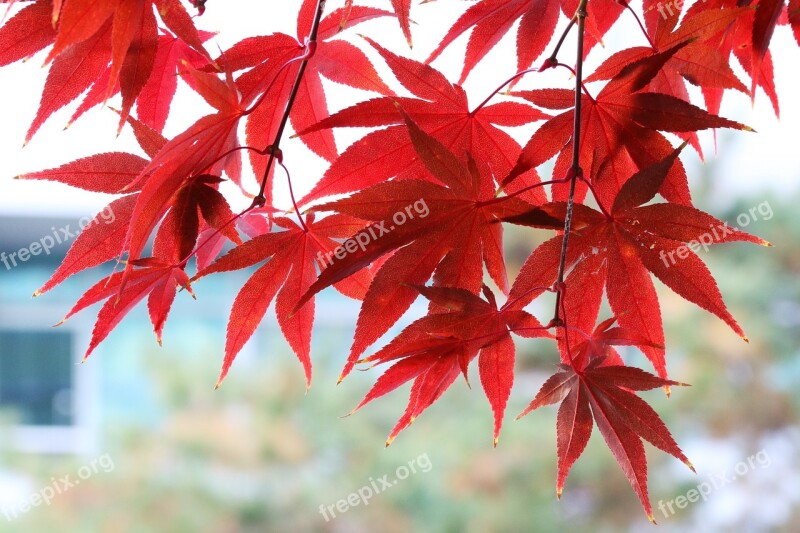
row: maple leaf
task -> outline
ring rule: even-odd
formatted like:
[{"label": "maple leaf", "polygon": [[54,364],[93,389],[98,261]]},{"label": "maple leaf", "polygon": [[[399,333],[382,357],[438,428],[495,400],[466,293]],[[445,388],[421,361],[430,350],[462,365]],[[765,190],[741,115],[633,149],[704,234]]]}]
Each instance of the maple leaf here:
[{"label": "maple leaf", "polygon": [[[772,103],[776,116],[779,116],[779,104],[774,82],[774,75],[771,54],[767,47],[770,41],[780,10],[783,6],[783,0],[760,0],[756,5],[748,3],[749,9],[733,21],[731,25],[714,35],[708,37],[707,42],[719,52],[726,62],[730,62],[731,55],[735,56],[740,64],[751,79],[751,98],[755,98],[757,85],[763,89]],[[687,19],[699,16],[706,11],[714,11],[725,8],[735,8],[740,4],[735,0],[709,0],[689,7],[686,14]],[[719,111],[724,90],[718,87],[702,87],[707,109],[714,114]]]},{"label": "maple leaf", "polygon": [[[123,92],[123,104],[120,113],[120,128],[127,119],[135,100],[138,118],[159,133],[163,130],[177,86],[177,73],[191,87],[196,89],[193,77],[189,74],[184,64],[196,70],[208,64],[208,59],[162,28],[155,42],[151,33],[142,42],[142,54],[134,53],[122,64],[122,75],[127,83],[123,86],[118,82],[109,93],[109,84],[112,73],[111,65],[94,83],[70,119],[68,126],[93,107],[103,104],[111,97]],[[214,34],[207,32],[199,32],[203,43]]]},{"label": "maple leaf", "polygon": [[384,348],[361,361],[373,365],[392,363],[391,367],[384,373],[350,415],[372,401],[396,389],[410,380],[414,380],[407,409],[391,432],[386,442],[387,446],[426,409],[436,401],[461,373],[469,383],[467,371],[470,363],[477,355],[481,383],[494,413],[493,439],[496,447],[502,425],[503,416],[513,383],[514,373],[515,347],[510,332],[515,332],[526,337],[548,336],[547,332],[532,315],[511,307],[498,309],[494,294],[484,284],[482,290],[485,300],[467,290],[457,288],[414,286],[413,288],[441,308],[442,312],[430,314],[412,323]]},{"label": "maple leaf", "polygon": [[[178,71],[185,82],[193,87],[191,76],[186,75],[183,65],[187,64],[194,69],[199,69],[207,63],[207,58],[167,31],[163,30],[158,37],[158,46],[151,75],[136,100],[136,108],[137,118],[158,132],[162,132],[177,88],[177,78],[174,73]],[[206,32],[199,32],[202,43],[206,41],[214,35]]]},{"label": "maple leaf", "polygon": [[125,236],[132,221],[133,209],[137,200],[139,188],[134,183],[149,161],[136,155],[122,152],[113,152],[94,155],[71,162],[56,168],[19,175],[14,179],[27,180],[44,180],[57,182],[86,191],[109,194],[118,194],[124,191],[132,193],[115,200],[103,209],[77,236],[59,267],[49,280],[33,294],[38,296],[52,289],[73,275],[117,258],[121,255]]},{"label": "maple leaf", "polygon": [[[391,0],[392,6],[399,22],[403,33],[410,47],[413,46],[410,24],[411,21],[410,16],[411,0]],[[359,7],[353,5],[353,0],[346,0],[344,9],[342,12],[342,17],[340,27],[343,27],[351,17],[354,9]]]},{"label": "maple leaf", "polygon": [[164,23],[190,47],[210,61],[203,47],[200,35],[179,0],[117,0],[111,1],[73,0],[65,4],[40,1],[24,9],[0,30],[0,38],[7,48],[0,50],[0,65],[20,60],[52,44],[45,63],[52,62],[39,108],[25,139],[26,144],[47,119],[54,113],[91,88],[84,101],[73,116],[71,123],[87,110],[121,91],[123,99],[121,125],[142,90],[146,86],[154,68],[158,46],[158,26],[154,12],[155,7]]},{"label": "maple leaf", "polygon": [[411,285],[424,284],[433,274],[436,285],[459,287],[477,294],[482,284],[484,263],[494,283],[506,293],[508,285],[502,242],[502,226],[497,223],[498,219],[529,211],[531,204],[517,198],[497,199],[493,182],[482,178],[476,164],[464,165],[438,141],[423,131],[406,115],[406,125],[419,158],[438,182],[408,179],[374,185],[347,198],[315,207],[319,211],[334,211],[372,222],[374,239],[370,239],[362,248],[334,261],[308,290],[301,303],[320,290],[389,253],[394,252],[378,270],[362,305],[349,358],[339,380],[350,372],[361,354],[400,318],[419,294]]},{"label": "maple leaf", "polygon": [[[607,205],[615,197],[626,179],[639,169],[645,168],[668,156],[673,148],[660,131],[680,133],[713,128],[732,128],[753,131],[742,124],[710,114],[687,102],[670,95],[644,91],[674,54],[687,45],[685,41],[669,49],[630,63],[611,79],[595,97],[582,93],[581,142],[580,167],[586,170],[599,200]],[[566,176],[571,163],[572,151],[571,135],[574,116],[574,95],[571,91],[553,89],[518,91],[512,94],[549,109],[570,109],[551,119],[536,131],[524,148],[515,167],[503,181],[509,183],[522,173],[526,172],[557,155],[554,175]],[[686,205],[692,205],[684,166],[679,162],[672,166],[660,192],[669,201]],[[553,199],[566,200],[569,184],[553,186]],[[579,183],[576,198],[580,201],[587,192],[586,183]]]},{"label": "maple leaf", "polygon": [[[317,0],[304,0],[299,13],[296,38],[280,33],[264,36],[250,37],[237,43],[223,53],[217,62],[234,71],[249,69],[236,80],[242,92],[244,105],[252,107],[246,125],[246,143],[251,146],[268,146],[275,138],[302,59],[307,56],[308,62],[296,99],[289,116],[295,131],[303,130],[328,116],[328,103],[322,81],[323,77],[338,84],[367,91],[388,94],[393,93],[383,82],[366,55],[351,43],[338,38],[343,9],[335,10],[320,22],[316,44],[307,43],[317,5]],[[339,154],[331,132],[318,132],[302,139],[312,151],[329,161],[334,160]],[[387,11],[354,5],[343,28],[349,28],[370,20],[389,15]],[[267,166],[263,158],[252,156],[251,160],[255,174],[260,180]]]},{"label": "maple leaf", "polygon": [[[89,346],[84,357],[85,361],[97,347],[130,311],[147,296],[149,314],[157,339],[160,345],[164,325],[178,289],[183,288],[193,295],[188,276],[180,266],[155,258],[145,258],[133,262],[130,273],[116,272],[98,282],[82,296],[60,324],[64,322],[77,313],[94,304],[105,300],[105,304],[100,309]],[[125,291],[121,290],[124,283]]]},{"label": "maple leaf", "polygon": [[560,365],[560,370],[546,381],[532,402],[518,418],[539,407],[561,402],[557,417],[557,443],[558,455],[557,496],[561,497],[565,480],[571,468],[586,448],[595,423],[606,443],[631,484],[649,519],[654,522],[647,486],[647,464],[642,439],[682,461],[694,472],[693,467],[680,449],[657,413],[634,392],[684,384],[660,378],[636,368],[609,363],[605,357],[593,357],[582,367],[576,369],[568,365]]},{"label": "maple leaf", "polygon": [[27,58],[49,46],[55,38],[56,32],[51,21],[52,11],[52,4],[47,1],[38,1],[22,9],[0,28],[0,66],[4,66]]},{"label": "maple leaf", "polygon": [[196,89],[217,112],[200,119],[184,132],[165,143],[153,159],[141,172],[134,183],[142,187],[132,216],[137,223],[131,225],[125,239],[124,250],[128,252],[129,258],[134,260],[139,258],[154,228],[170,208],[179,190],[192,178],[202,175],[217,175],[228,166],[231,159],[235,161],[239,154],[235,149],[238,145],[236,130],[240,119],[243,115],[237,90],[230,77],[224,82],[214,75],[192,69],[191,74],[196,79]]},{"label": "maple leaf", "polygon": [[166,250],[160,254],[178,263],[190,256],[197,243],[200,232],[201,224],[219,233],[219,235],[237,244],[242,243],[233,222],[237,219],[224,196],[216,189],[223,180],[217,176],[201,175],[193,178],[183,185],[172,201],[172,207],[159,228],[155,245],[158,249],[160,235],[164,233],[169,234],[162,238],[167,239]]},{"label": "maple leaf", "polygon": [[[561,12],[568,17],[573,17],[579,5],[580,0],[481,0],[470,7],[457,21],[426,61],[430,63],[461,35],[471,31],[463,68],[459,83],[463,82],[476,65],[491,51],[516,22],[520,20],[517,35],[517,70],[522,71],[530,67],[543,51],[552,38]],[[623,12],[623,7],[615,0],[596,0],[588,4],[586,23],[588,34],[585,39],[584,56],[598,43]]]},{"label": "maple leaf", "polygon": [[788,11],[788,19],[794,32],[795,38],[800,46],[800,0],[789,0]]},{"label": "maple leaf", "polygon": [[[726,60],[716,48],[708,44],[705,39],[713,36],[724,30],[738,17],[745,13],[748,9],[721,9],[699,13],[694,16],[685,18],[677,30],[678,13],[671,17],[654,16],[653,28],[649,32],[652,45],[648,47],[632,47],[612,55],[584,81],[589,82],[611,79],[627,65],[657,53],[683,44],[665,63],[647,87],[649,91],[672,96],[684,101],[690,101],[685,81],[706,88],[734,89],[749,95],[748,90],[735,74]],[[696,132],[678,134],[689,142],[701,154]]]},{"label": "maple leaf", "polygon": [[[582,316],[573,324],[567,311],[567,324],[583,330],[596,320],[604,287],[610,305],[622,326],[648,342],[642,349],[662,378],[667,375],[663,349],[664,337],[657,295],[649,273],[653,274],[673,291],[725,321],[737,334],[746,339],[742,330],[728,311],[713,278],[696,252],[713,244],[743,241],[769,246],[766,241],[730,227],[715,218],[692,207],[673,203],[646,204],[656,196],[685,143],[665,159],[638,172],[627,181],[610,204],[598,197],[601,212],[580,204],[575,205],[567,263],[576,266],[566,281],[565,308],[582,310]],[[541,246],[529,257],[513,285],[509,297],[525,305],[555,282],[562,237],[555,237]],[[507,218],[508,221],[541,227],[542,213],[560,222],[545,227],[561,228],[566,212],[566,203],[557,202],[539,207],[524,215]],[[568,287],[582,287],[571,291]]]},{"label": "maple leaf", "polygon": [[104,74],[111,57],[111,37],[112,29],[110,23],[106,23],[92,36],[86,40],[76,44],[57,56],[50,67],[38,110],[25,138],[26,145],[38,130],[51,115],[74,100],[90,87],[99,78]]},{"label": "maple leaf", "polygon": [[[228,327],[224,362],[217,386],[223,381],[236,357],[262,320],[273,299],[276,299],[276,312],[281,331],[304,367],[307,388],[311,383],[312,367],[310,355],[310,347],[315,308],[314,300],[299,301],[317,277],[317,268],[323,268],[327,259],[340,245],[335,239],[347,239],[365,227],[365,222],[341,215],[334,215],[316,221],[313,212],[299,225],[286,217],[274,217],[274,223],[287,231],[273,232],[260,235],[233,249],[196,275],[193,280],[215,273],[239,270],[264,262],[252,275],[237,295],[231,313]],[[362,271],[338,284],[336,288],[346,295],[358,298],[363,296],[371,281],[368,271]]]},{"label": "maple leaf", "polygon": [[[514,102],[504,102],[491,105],[481,105],[470,111],[466,93],[461,87],[452,85],[443,74],[429,66],[394,54],[371,40],[366,39],[384,59],[400,83],[418,98],[388,97],[366,101],[343,110],[307,129],[299,132],[300,137],[333,127],[368,127],[389,126],[367,135],[349,147],[330,167],[311,191],[300,202],[301,206],[329,195],[351,192],[395,178],[430,176],[417,155],[402,113],[406,113],[425,131],[466,162],[462,155],[469,153],[479,166],[481,174],[503,176],[512,168],[520,153],[520,147],[512,137],[497,126],[521,126],[547,118],[547,115],[525,104]],[[539,180],[535,172],[530,172],[519,182],[529,186]],[[532,193],[527,199],[536,202],[543,200],[543,195]]]}]

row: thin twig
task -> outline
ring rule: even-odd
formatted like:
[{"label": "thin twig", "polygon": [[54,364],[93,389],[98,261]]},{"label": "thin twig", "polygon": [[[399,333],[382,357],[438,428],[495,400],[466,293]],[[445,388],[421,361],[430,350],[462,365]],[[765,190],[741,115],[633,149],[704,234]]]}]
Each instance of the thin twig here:
[{"label": "thin twig", "polygon": [[564,284],[569,238],[572,226],[572,219],[574,207],[574,200],[577,181],[584,173],[580,165],[580,141],[582,113],[583,59],[584,38],[585,32],[586,7],[588,0],[581,0],[574,17],[577,21],[578,33],[576,72],[572,163],[570,170],[570,188],[565,221],[561,253],[556,284],[557,291],[556,296],[555,313],[551,325],[560,326],[565,323],[565,318],[561,317],[561,304],[564,294]]},{"label": "thin twig", "polygon": [[[254,201],[254,205],[263,206],[266,201],[265,194],[268,178],[276,159],[281,157],[280,144],[289,120],[289,117],[299,92],[305,71],[309,61],[314,55],[319,27],[327,0],[318,0],[317,8],[311,31],[306,41],[307,52],[301,63],[284,111],[283,116],[274,140],[267,149],[269,156],[259,192]],[[294,208],[303,229],[307,231],[306,225],[295,202]]]}]

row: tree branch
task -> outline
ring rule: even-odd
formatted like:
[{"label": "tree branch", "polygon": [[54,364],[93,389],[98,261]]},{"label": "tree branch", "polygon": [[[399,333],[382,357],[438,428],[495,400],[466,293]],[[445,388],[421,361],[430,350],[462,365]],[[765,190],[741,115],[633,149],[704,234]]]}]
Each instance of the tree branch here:
[{"label": "tree branch", "polygon": [[[317,8],[311,31],[306,40],[306,46],[308,50],[301,63],[277,132],[273,143],[264,150],[269,152],[269,158],[261,183],[260,191],[253,201],[254,206],[263,206],[266,201],[265,194],[268,178],[276,160],[280,163],[282,157],[280,146],[284,133],[288,123],[290,114],[295,102],[309,61],[315,52],[319,27],[327,0],[318,0]],[[294,209],[303,228],[307,230],[295,200],[292,198]],[[286,173],[288,178],[291,186],[291,179]]]},{"label": "tree branch", "polygon": [[574,205],[574,199],[577,181],[584,174],[580,164],[580,142],[582,114],[583,57],[586,11],[588,0],[581,0],[574,18],[577,24],[578,30],[577,57],[575,72],[575,94],[572,162],[569,175],[570,181],[570,189],[565,220],[563,240],[556,284],[556,300],[554,317],[550,325],[555,326],[564,326],[567,318],[561,316],[562,302],[564,295],[564,284],[569,238],[571,230]]}]

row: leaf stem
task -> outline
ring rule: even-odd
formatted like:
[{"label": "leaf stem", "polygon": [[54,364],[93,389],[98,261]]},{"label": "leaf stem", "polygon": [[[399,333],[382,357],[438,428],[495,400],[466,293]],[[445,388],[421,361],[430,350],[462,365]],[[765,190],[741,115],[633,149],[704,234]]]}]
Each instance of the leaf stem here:
[{"label": "leaf stem", "polygon": [[[567,36],[568,36],[576,22],[578,17],[577,10],[576,13],[570,20],[568,25],[565,29],[555,47],[553,51],[549,57],[548,62],[552,63],[557,62],[557,57],[560,50]],[[585,8],[585,2],[584,4],[584,10]]]},{"label": "leaf stem", "polygon": [[576,15],[572,18],[559,39],[556,46],[551,54],[545,62],[540,66],[527,69],[518,72],[504,82],[470,113],[471,117],[475,115],[483,108],[504,88],[526,74],[536,72],[540,72],[559,65],[557,60],[557,56],[566,38],[569,34],[576,22],[577,16],[577,11]]},{"label": "leaf stem", "polygon": [[633,9],[628,2],[624,2],[624,6],[633,16],[636,20],[639,26],[652,49],[657,52],[658,48],[653,41],[642,23],[642,22],[638,15]]},{"label": "leaf stem", "polygon": [[[558,62],[559,63],[554,64],[555,67],[559,67],[567,69],[573,76],[573,77],[577,77],[576,70],[567,64]],[[584,94],[593,102],[595,102],[594,98],[588,90],[583,82],[581,82],[581,86]]]},{"label": "leaf stem", "polygon": [[470,116],[474,116],[482,109],[498,94],[507,86],[519,78],[529,73],[539,72],[543,69],[540,67],[534,67],[536,68],[531,68],[518,72],[504,82],[496,89],[482,102],[475,109],[470,112]]}]

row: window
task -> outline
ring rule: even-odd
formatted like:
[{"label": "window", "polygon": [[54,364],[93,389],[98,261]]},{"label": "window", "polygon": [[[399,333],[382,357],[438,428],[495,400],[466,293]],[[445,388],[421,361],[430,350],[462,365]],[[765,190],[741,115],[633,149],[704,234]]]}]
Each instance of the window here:
[{"label": "window", "polygon": [[74,423],[73,410],[73,337],[70,331],[0,331],[0,409],[11,412],[12,419],[16,424],[30,426],[68,426]]},{"label": "window", "polygon": [[25,306],[0,306],[0,410],[3,434],[0,438],[0,448],[10,448],[29,453],[90,453],[96,451],[98,443],[97,395],[97,371],[91,366],[78,366],[80,345],[89,342],[82,330],[66,326],[53,330],[46,325],[54,322],[54,313],[43,313],[41,309],[34,311]]}]

